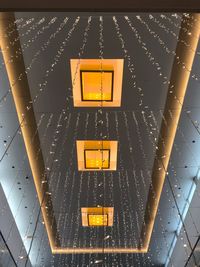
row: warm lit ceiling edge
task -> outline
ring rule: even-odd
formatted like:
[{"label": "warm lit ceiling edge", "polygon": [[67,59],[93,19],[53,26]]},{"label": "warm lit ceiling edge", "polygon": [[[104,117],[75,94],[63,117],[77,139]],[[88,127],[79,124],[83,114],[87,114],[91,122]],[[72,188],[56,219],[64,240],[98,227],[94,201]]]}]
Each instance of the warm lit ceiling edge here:
[{"label": "warm lit ceiling edge", "polygon": [[[182,109],[182,105],[184,102],[185,95],[187,88],[190,76],[190,72],[186,70],[191,70],[193,63],[199,39],[196,37],[200,35],[200,14],[194,13],[191,17],[183,21],[181,27],[179,36],[179,40],[177,44],[176,53],[176,57],[174,61],[172,70],[171,74],[170,85],[175,85],[173,89],[168,88],[168,93],[166,102],[165,107],[164,115],[165,121],[162,121],[161,128],[161,132],[167,133],[168,131],[171,135],[166,135],[164,141],[162,136],[159,136],[158,145],[158,151],[157,155],[160,162],[161,171],[158,171],[158,162],[155,160],[154,164],[152,177],[152,181],[158,182],[158,188],[153,187],[157,189],[156,194],[156,199],[150,201],[152,205],[150,203],[151,217],[147,226],[143,224],[143,228],[142,230],[141,237],[145,236],[144,237],[144,241],[142,243],[143,246],[148,248],[150,241],[161,195],[172,149]],[[175,115],[173,118],[173,124],[172,122],[168,110],[176,110]],[[184,69],[177,61],[181,61],[185,65]],[[191,32],[191,35],[189,35],[185,32],[185,28]],[[183,44],[183,40],[187,43],[190,49]],[[173,90],[173,94],[169,94],[169,90]],[[163,151],[163,141],[165,145],[165,151]],[[164,155],[168,155],[163,160],[162,156]],[[154,194],[156,192],[149,192],[149,195]],[[190,27],[187,25],[193,25],[191,29],[187,29]],[[149,209],[147,207],[145,212],[147,214]],[[166,124],[169,128],[167,130]],[[153,189],[150,187],[150,191]],[[161,174],[159,176],[158,172]],[[147,205],[149,204],[147,200]]]},{"label": "warm lit ceiling edge", "polygon": [[[18,93],[22,90],[18,89],[20,86],[19,81],[15,83],[16,77],[15,69],[20,70],[24,68],[23,55],[21,63],[17,63],[21,65],[21,68],[16,68],[15,64],[5,64],[10,85],[12,92],[19,122],[23,122],[21,126],[21,129],[26,149],[31,169],[33,176],[36,189],[38,197],[40,204],[42,204],[43,197],[41,187],[41,182],[38,176],[38,170],[36,165],[35,167],[35,162],[33,152],[31,139],[32,134],[30,134],[29,129],[26,124],[25,115],[27,112],[26,106],[27,106],[26,100],[27,102],[26,94],[22,95]],[[8,15],[8,20],[6,17],[7,12],[1,13],[0,14],[0,47],[2,51],[4,62],[10,62],[10,56],[14,50],[21,51],[21,47],[19,43],[20,42],[16,42],[12,49],[10,48],[8,38],[1,37],[8,35],[4,31],[7,27],[10,22],[13,21],[13,25],[15,25],[14,20],[15,22],[15,17],[13,13],[9,12]],[[51,248],[53,248],[55,244],[54,239],[52,234],[52,230],[49,223],[49,218],[47,214],[46,208],[42,205],[41,207],[42,213],[46,228]],[[23,88],[25,92],[27,87],[27,92],[30,92],[28,85],[27,79],[24,78],[26,87],[25,85]],[[15,34],[18,35],[17,29]],[[23,96],[25,100],[24,103]],[[16,39],[19,40],[19,38]],[[9,47],[9,49],[6,48]]]},{"label": "warm lit ceiling edge", "polygon": [[86,254],[97,253],[133,253],[147,253],[148,251],[148,249],[146,248],[140,248],[142,249],[136,248],[58,248],[54,247],[52,250],[52,253],[55,254],[78,254],[82,253]]}]

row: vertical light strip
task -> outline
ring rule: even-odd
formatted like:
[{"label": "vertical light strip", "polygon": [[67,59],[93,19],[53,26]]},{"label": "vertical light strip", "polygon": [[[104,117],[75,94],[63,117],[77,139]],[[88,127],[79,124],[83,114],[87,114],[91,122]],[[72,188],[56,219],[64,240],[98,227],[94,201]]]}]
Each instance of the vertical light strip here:
[{"label": "vertical light strip", "polygon": [[[188,84],[191,72],[187,71],[192,69],[194,59],[199,39],[200,31],[200,14],[191,14],[189,18],[185,18],[182,23],[179,35],[179,39],[176,50],[176,54],[171,73],[170,83],[163,116],[165,120],[162,121],[160,133],[158,141],[158,148],[154,162],[152,177],[152,185],[149,191],[144,221],[141,234],[141,246],[148,248],[153,229],[161,194],[163,187],[170,157],[177,129]],[[182,67],[184,63],[185,68]],[[187,33],[190,32],[190,35]],[[187,46],[184,44],[187,43]]]},{"label": "vertical light strip", "polygon": [[[42,181],[47,180],[46,176],[44,162],[42,152],[40,148],[40,144],[39,137],[37,131],[37,125],[35,119],[33,107],[31,103],[31,97],[27,77],[25,73],[25,67],[18,33],[17,28],[14,23],[15,20],[14,13],[2,12],[0,14],[0,45],[5,64],[9,81],[19,121],[23,121],[21,128],[22,133],[34,181],[40,204],[49,240],[51,247],[55,245],[56,224],[55,219],[53,213],[52,205],[51,196],[44,193],[48,191],[48,183],[42,183]],[[16,27],[12,34],[13,37],[7,36],[6,29],[10,23],[13,23],[13,28]],[[13,40],[17,40],[14,45],[10,45]],[[18,51],[18,56],[16,59],[16,51]],[[13,58],[13,62],[9,62],[11,58]],[[27,105],[31,107],[30,109],[27,109]],[[20,80],[21,73],[23,75]]]}]

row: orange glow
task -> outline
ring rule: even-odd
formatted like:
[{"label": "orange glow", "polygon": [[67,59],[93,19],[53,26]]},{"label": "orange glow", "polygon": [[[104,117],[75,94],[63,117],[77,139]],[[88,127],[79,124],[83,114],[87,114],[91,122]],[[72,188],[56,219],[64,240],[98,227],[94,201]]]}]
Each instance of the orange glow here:
[{"label": "orange glow", "polygon": [[82,90],[82,97],[83,101],[91,100],[98,101],[112,101],[112,82],[113,72],[97,72],[83,71],[81,72]]},{"label": "orange glow", "polygon": [[89,226],[107,226],[108,222],[108,218],[107,217],[109,216],[105,215],[88,215],[89,219],[88,222]]},{"label": "orange glow", "polygon": [[117,168],[117,151],[118,143],[117,141],[87,140],[77,140],[76,142],[77,146],[77,150],[78,168],[79,171],[93,171],[91,170],[100,171],[104,170],[102,171],[116,170]]},{"label": "orange glow", "polygon": [[100,106],[107,107],[117,107],[121,106],[122,81],[123,75],[123,71],[124,59],[70,59],[71,71],[71,77],[73,88],[73,101],[75,107],[96,107]]},{"label": "orange glow", "polygon": [[86,227],[93,226],[113,226],[113,225],[114,207],[89,207],[87,208],[81,208],[82,220],[82,226]]},{"label": "orange glow", "polygon": [[89,169],[104,169],[109,168],[109,150],[85,150],[85,156],[86,168]]}]

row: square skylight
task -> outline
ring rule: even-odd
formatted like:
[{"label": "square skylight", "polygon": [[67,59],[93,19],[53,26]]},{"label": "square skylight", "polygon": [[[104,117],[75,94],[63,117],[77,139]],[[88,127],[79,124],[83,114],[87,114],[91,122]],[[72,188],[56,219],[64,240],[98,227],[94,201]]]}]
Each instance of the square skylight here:
[{"label": "square skylight", "polygon": [[124,59],[70,59],[71,71],[71,79],[73,91],[73,101],[75,107],[121,107],[122,82],[123,76],[123,71]]},{"label": "square skylight", "polygon": [[77,150],[77,154],[78,170],[81,171],[102,171],[116,170],[117,166],[117,153],[118,141],[104,140],[77,140],[76,142]]},{"label": "square skylight", "polygon": [[113,85],[114,71],[110,70],[84,70],[80,70],[81,84],[81,93],[82,101],[113,101]]},{"label": "square skylight", "polygon": [[85,149],[84,151],[85,169],[109,169],[110,165],[110,149]]},{"label": "square skylight", "polygon": [[106,214],[107,215],[103,215],[99,214],[101,215],[95,214],[89,214],[88,217],[88,226],[107,226],[108,224],[108,215]]},{"label": "square skylight", "polygon": [[112,207],[83,207],[82,209],[81,207],[82,221],[82,226],[86,227],[90,227],[107,226],[113,226],[114,208]]}]

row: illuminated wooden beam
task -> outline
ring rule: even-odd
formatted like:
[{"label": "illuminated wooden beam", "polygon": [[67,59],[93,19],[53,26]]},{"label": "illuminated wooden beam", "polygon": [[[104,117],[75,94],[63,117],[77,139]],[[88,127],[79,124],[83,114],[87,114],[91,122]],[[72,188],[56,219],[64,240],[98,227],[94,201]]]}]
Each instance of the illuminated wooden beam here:
[{"label": "illuminated wooden beam", "polygon": [[[183,104],[191,72],[187,71],[192,69],[194,59],[199,39],[200,31],[200,14],[192,14],[189,18],[185,19],[182,23],[176,50],[176,54],[171,73],[170,83],[163,115],[164,119],[162,121],[160,133],[157,146],[158,147],[152,173],[152,185],[149,190],[144,222],[141,235],[141,247],[148,248],[150,241],[161,194],[163,187],[171,153],[182,109],[182,104]],[[185,43],[189,44],[186,47]],[[185,67],[183,69],[183,62]]]}]

